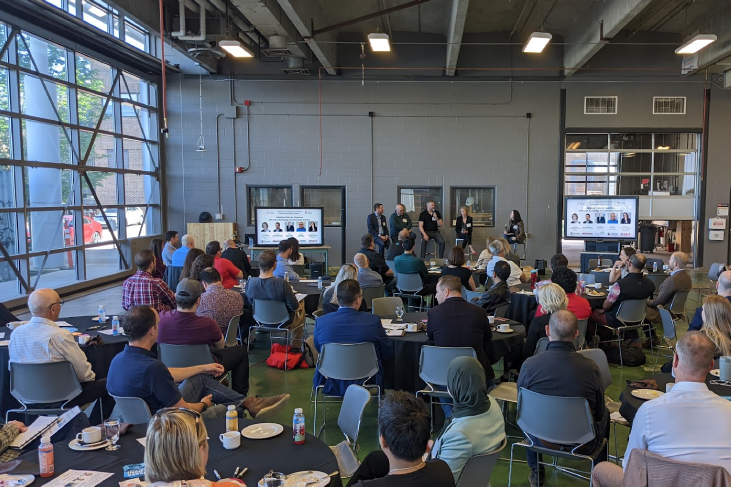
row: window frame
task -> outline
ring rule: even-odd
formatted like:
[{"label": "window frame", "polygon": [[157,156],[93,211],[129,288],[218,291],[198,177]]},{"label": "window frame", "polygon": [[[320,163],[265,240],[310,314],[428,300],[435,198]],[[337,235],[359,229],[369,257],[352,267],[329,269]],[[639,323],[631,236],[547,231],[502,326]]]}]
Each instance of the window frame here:
[{"label": "window frame", "polygon": [[[263,185],[255,184],[250,185],[246,184],[247,206],[247,226],[254,227],[255,225],[255,214],[251,199],[252,189],[289,189],[289,198],[292,203],[294,203],[293,196],[294,194],[292,185],[271,185],[261,184]],[[265,207],[276,207],[278,206],[269,204]],[[294,207],[291,203],[289,206]]]}]

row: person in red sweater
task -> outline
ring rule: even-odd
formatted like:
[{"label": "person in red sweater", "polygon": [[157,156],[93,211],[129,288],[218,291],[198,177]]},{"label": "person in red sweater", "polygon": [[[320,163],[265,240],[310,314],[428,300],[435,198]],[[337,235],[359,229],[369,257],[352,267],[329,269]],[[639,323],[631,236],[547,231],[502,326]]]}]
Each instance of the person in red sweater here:
[{"label": "person in red sweater", "polygon": [[222,248],[219,241],[212,241],[206,245],[206,254],[214,256],[214,268],[220,273],[222,280],[222,284],[225,289],[230,289],[237,284],[239,279],[243,279],[243,272],[238,268],[229,260],[221,257]]},{"label": "person in red sweater", "polygon": [[[551,282],[559,285],[566,293],[568,300],[568,305],[567,310],[572,312],[578,320],[587,319],[592,314],[591,307],[588,300],[576,294],[577,282],[577,276],[575,272],[567,267],[559,267],[554,269],[551,278]],[[544,314],[542,308],[539,303],[535,316],[538,317]]]}]

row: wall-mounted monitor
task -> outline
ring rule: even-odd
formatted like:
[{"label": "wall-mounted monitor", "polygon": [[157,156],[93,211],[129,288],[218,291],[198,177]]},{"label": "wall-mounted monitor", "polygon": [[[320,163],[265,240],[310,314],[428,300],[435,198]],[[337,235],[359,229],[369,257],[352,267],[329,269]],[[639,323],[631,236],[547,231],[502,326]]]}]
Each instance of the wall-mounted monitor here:
[{"label": "wall-mounted monitor", "polygon": [[323,214],[323,208],[312,207],[302,208],[289,207],[285,208],[258,207],[255,214],[256,240],[256,246],[264,246],[277,247],[280,241],[292,237],[297,238],[301,246],[323,246],[323,232],[322,228]]},{"label": "wall-mounted monitor", "polygon": [[614,240],[629,241],[637,239],[637,221],[639,206],[639,198],[635,196],[619,197],[583,196],[566,197],[564,204],[565,214],[565,239],[600,240]]}]

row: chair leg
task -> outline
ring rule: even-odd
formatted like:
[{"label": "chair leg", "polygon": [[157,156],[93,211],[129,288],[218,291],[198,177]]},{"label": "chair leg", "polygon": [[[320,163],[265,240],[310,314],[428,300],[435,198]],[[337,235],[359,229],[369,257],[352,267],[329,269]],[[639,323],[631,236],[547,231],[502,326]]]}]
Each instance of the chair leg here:
[{"label": "chair leg", "polygon": [[511,452],[510,457],[509,470],[508,487],[512,486],[511,485],[512,475],[513,460],[514,454],[514,450],[516,443],[511,444]]}]

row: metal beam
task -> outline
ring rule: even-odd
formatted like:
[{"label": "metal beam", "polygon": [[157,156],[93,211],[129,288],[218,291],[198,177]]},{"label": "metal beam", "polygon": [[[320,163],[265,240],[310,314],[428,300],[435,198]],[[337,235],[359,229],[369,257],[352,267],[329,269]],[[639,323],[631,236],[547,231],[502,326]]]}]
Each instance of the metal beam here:
[{"label": "metal beam", "polygon": [[454,76],[458,60],[467,13],[469,4],[469,0],[451,0],[450,14],[447,32],[447,37],[446,72],[446,76]]},{"label": "metal beam", "polygon": [[592,58],[603,46],[602,42],[612,38],[644,9],[653,0],[606,0],[602,2],[592,2],[591,10],[584,15],[581,22],[577,22],[573,28],[566,33],[565,38],[567,45],[564,52],[564,76],[570,76]]},{"label": "metal beam", "polygon": [[699,52],[697,53],[698,57],[698,68],[703,69],[724,59],[731,56],[731,3],[724,1],[724,6],[710,15],[708,21],[710,24],[707,29],[704,28],[700,33],[708,33],[717,35],[717,40]]},{"label": "metal beam", "polygon": [[323,66],[329,75],[336,75],[336,46],[333,42],[337,40],[335,32],[329,32],[319,36],[319,40],[324,42],[320,44],[314,39],[313,28],[311,24],[312,19],[321,22],[327,22],[327,16],[325,11],[317,0],[277,0],[280,6],[289,18],[300,35],[308,40],[307,44]]},{"label": "metal beam", "polygon": [[313,31],[313,36],[339,29],[343,27],[349,26],[368,20],[390,14],[390,13],[409,8],[415,6],[423,4],[430,0],[413,0],[403,4],[373,12],[369,14],[325,27]]}]

